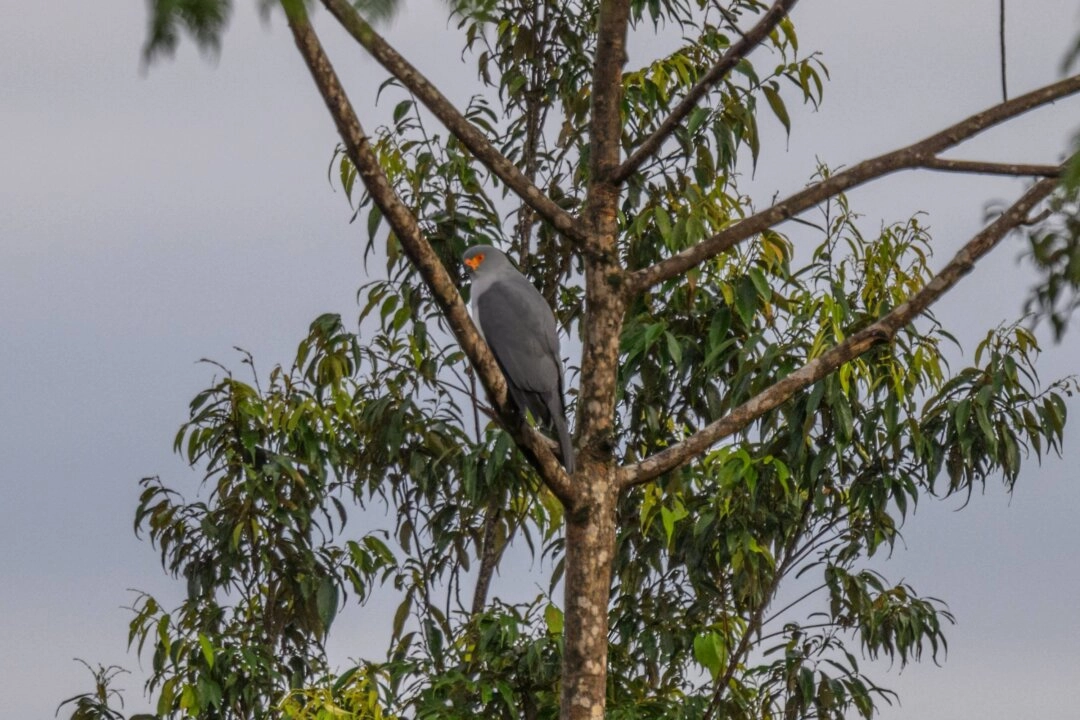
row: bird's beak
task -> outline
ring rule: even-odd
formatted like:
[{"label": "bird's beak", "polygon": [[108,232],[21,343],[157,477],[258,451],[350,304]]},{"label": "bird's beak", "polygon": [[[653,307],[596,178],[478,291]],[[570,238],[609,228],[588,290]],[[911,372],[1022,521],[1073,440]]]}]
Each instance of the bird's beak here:
[{"label": "bird's beak", "polygon": [[484,260],[484,254],[477,254],[471,258],[465,259],[464,263],[475,272],[477,270]]}]

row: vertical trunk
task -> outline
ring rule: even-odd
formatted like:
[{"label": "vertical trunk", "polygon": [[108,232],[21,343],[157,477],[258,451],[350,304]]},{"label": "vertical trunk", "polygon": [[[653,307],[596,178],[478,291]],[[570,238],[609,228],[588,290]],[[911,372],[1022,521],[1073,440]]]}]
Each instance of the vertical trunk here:
[{"label": "vertical trunk", "polygon": [[612,466],[588,462],[581,473],[596,480],[584,486],[580,505],[568,513],[566,522],[565,639],[560,716],[561,720],[603,720],[605,711],[608,641],[608,613],[611,577],[615,540],[615,502],[616,496]]},{"label": "vertical trunk", "polygon": [[574,476],[576,496],[566,515],[565,639],[560,720],[602,720],[605,714],[608,647],[608,612],[615,541],[616,482],[614,422],[619,341],[624,314],[625,274],[620,264],[617,245],[619,187],[609,179],[620,160],[622,79],[630,0],[600,0],[596,56],[593,73],[590,130],[590,181],[582,216],[588,228],[585,246],[586,312],[581,385],[577,408],[581,468]]},{"label": "vertical trunk", "polygon": [[608,612],[615,538],[617,486],[614,453],[614,411],[618,362],[618,345],[624,310],[620,268],[610,260],[615,251],[611,248],[605,256],[586,258],[586,334],[582,358],[583,379],[577,414],[580,428],[579,470],[574,477],[576,496],[566,515],[566,555],[563,681],[560,714],[561,720],[602,720],[605,712],[608,647]]}]

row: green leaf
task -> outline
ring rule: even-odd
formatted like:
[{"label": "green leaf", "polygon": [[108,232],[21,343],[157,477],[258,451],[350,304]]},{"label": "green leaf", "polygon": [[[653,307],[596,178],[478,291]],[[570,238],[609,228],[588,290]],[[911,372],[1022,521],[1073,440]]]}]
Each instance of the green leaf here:
[{"label": "green leaf", "polygon": [[694,637],[693,647],[695,660],[707,670],[714,679],[720,676],[724,669],[727,654],[725,648],[723,638],[715,632],[707,632]]},{"label": "green leaf", "polygon": [[395,639],[401,637],[404,624],[411,611],[412,603],[412,595],[406,595],[404,601],[400,603],[395,613],[392,624],[392,634]]},{"label": "green leaf", "polygon": [[763,94],[764,93],[768,103],[774,114],[784,127],[787,134],[790,135],[791,127],[791,123],[789,115],[785,105],[777,89],[774,85],[769,84],[762,87]]},{"label": "green leaf", "polygon": [[328,632],[330,627],[336,616],[338,610],[339,594],[337,583],[331,577],[324,577],[320,582],[316,597],[317,610],[324,633]]},{"label": "green leaf", "polygon": [[499,682],[496,686],[499,694],[512,718],[519,718],[519,713],[517,709],[517,704],[515,701],[513,691],[508,683],[504,682]]},{"label": "green leaf", "polygon": [[711,111],[703,107],[697,107],[689,114],[687,121],[686,127],[688,135],[694,135],[709,116]]},{"label": "green leaf", "polygon": [[682,349],[677,339],[669,332],[664,332],[668,353],[675,365],[680,367],[682,360]]},{"label": "green leaf", "polygon": [[414,104],[412,100],[403,100],[396,105],[393,111],[393,123],[398,124],[412,108]]},{"label": "green leaf", "polygon": [[744,325],[748,327],[753,325],[753,320],[758,308],[758,300],[757,291],[752,281],[746,277],[742,277],[738,283],[735,301],[735,309]]},{"label": "green leaf", "polygon": [[200,631],[197,636],[202,652],[203,656],[206,661],[209,668],[213,669],[214,665],[215,657],[213,645],[207,636]]},{"label": "green leaf", "polygon": [[550,603],[545,607],[544,614],[545,621],[549,633],[558,636],[562,634],[564,625],[564,616],[562,610]]},{"label": "green leaf", "polygon": [[367,229],[369,241],[374,243],[376,239],[376,235],[383,218],[381,211],[377,206],[372,205],[368,210],[367,223]]},{"label": "green leaf", "polygon": [[658,207],[654,209],[653,214],[656,224],[662,238],[670,245],[670,240],[672,233],[672,226],[670,218],[666,210],[662,207]]},{"label": "green leaf", "polygon": [[664,529],[667,543],[670,545],[673,536],[675,520],[676,520],[674,512],[668,508],[662,506],[660,509],[663,527]]}]

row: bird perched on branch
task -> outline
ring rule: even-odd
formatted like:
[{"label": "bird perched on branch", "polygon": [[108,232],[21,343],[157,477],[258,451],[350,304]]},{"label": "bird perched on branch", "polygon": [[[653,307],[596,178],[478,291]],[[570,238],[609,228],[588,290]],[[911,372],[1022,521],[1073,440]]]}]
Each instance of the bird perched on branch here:
[{"label": "bird perched on branch", "polygon": [[552,310],[537,289],[520,273],[503,252],[491,246],[473,246],[464,253],[463,260],[472,282],[471,308],[474,321],[490,348],[506,379],[511,399],[523,414],[527,409],[541,425],[556,432],[563,466],[571,474],[574,469],[574,455],[565,412],[562,367],[556,323]]}]

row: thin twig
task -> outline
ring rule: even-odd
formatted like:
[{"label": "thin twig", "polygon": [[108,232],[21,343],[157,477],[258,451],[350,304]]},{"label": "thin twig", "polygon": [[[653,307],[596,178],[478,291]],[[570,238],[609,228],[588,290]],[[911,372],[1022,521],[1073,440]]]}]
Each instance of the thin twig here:
[{"label": "thin twig", "polygon": [[1034,177],[1060,177],[1062,167],[1055,165],[1029,164],[1015,164],[942,158],[938,157],[932,157],[922,162],[920,167],[933,170],[978,174],[989,174],[1019,177],[1027,176]]},{"label": "thin twig", "polygon": [[491,507],[486,511],[484,521],[480,552],[480,564],[472,602],[471,613],[474,617],[480,614],[486,606],[492,578],[500,554],[495,546],[495,532],[497,528],[500,512],[499,507]]},{"label": "thin twig", "polygon": [[999,5],[999,36],[1000,58],[1000,73],[1002,96],[1003,102],[1008,100],[1007,79],[1006,31],[1005,0],[1000,0]]},{"label": "thin twig", "polygon": [[782,615],[786,612],[820,591],[827,588],[827,584],[823,583],[806,592],[799,597],[773,613],[761,623],[762,627],[766,626]]}]

